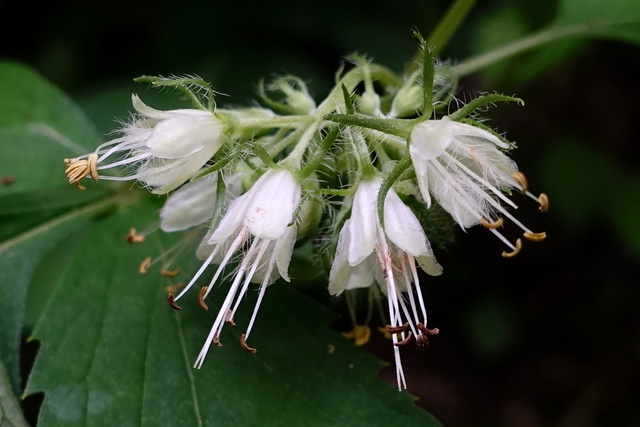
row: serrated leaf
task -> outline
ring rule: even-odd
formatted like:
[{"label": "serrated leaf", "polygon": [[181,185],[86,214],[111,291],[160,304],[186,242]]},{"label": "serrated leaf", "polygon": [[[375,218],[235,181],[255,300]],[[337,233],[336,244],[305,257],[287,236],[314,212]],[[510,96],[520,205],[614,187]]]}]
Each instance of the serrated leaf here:
[{"label": "serrated leaf", "polygon": [[44,401],[40,414],[40,425],[90,426],[109,425],[303,425],[307,426],[438,425],[437,421],[414,405],[410,397],[375,378],[382,364],[327,327],[334,317],[327,309],[295,290],[293,285],[279,282],[269,287],[249,343],[259,350],[255,355],[240,349],[238,339],[248,321],[257,293],[251,291],[235,317],[238,327],[225,327],[221,339],[223,347],[211,349],[203,367],[197,370],[192,367],[226,291],[224,285],[215,289],[208,300],[210,311],[201,311],[194,295],[179,302],[184,308],[178,312],[167,307],[165,288],[170,282],[152,269],[146,276],[137,273],[138,263],[147,256],[153,256],[172,241],[167,236],[153,235],[141,246],[129,246],[122,238],[130,227],[142,228],[156,217],[155,207],[145,202],[109,218],[91,230],[73,250],[70,261],[58,279],[49,285],[54,289],[41,315],[35,319],[34,337],[42,342],[26,392],[44,391]]}]

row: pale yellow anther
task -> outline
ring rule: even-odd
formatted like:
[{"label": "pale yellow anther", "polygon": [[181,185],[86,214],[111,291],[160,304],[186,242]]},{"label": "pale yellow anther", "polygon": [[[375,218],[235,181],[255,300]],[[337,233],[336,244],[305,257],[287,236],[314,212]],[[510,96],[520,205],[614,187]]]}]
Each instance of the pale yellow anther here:
[{"label": "pale yellow anther", "polygon": [[151,265],[151,261],[152,259],[151,257],[147,257],[140,263],[139,268],[139,273],[142,274],[147,274],[148,271]]},{"label": "pale yellow anther", "polygon": [[65,158],[64,162],[67,167],[65,171],[70,184],[74,185],[81,190],[87,189],[79,182],[88,175],[94,180],[98,181],[97,162],[98,157],[96,153],[89,155],[87,159],[78,160],[78,159]]},{"label": "pale yellow anther", "polygon": [[99,179],[97,169],[97,163],[98,155],[94,153],[90,155],[89,155],[87,160],[88,162],[89,170],[89,174],[94,181],[98,181]]},{"label": "pale yellow anther", "polygon": [[198,294],[198,302],[200,306],[203,310],[208,310],[208,306],[205,302],[204,300],[204,296],[208,288],[207,286],[203,286],[200,290]]},{"label": "pale yellow anther", "polygon": [[252,353],[256,353],[258,351],[254,348],[250,347],[246,344],[246,334],[241,334],[240,340],[240,344],[243,349]]},{"label": "pale yellow anther", "polygon": [[366,344],[370,339],[371,334],[371,330],[369,326],[365,325],[356,325],[353,330],[347,332],[343,332],[342,335],[346,338],[353,339],[356,346],[362,346]]},{"label": "pale yellow anther", "polygon": [[520,253],[520,252],[522,248],[522,242],[520,238],[516,240],[515,248],[512,252],[508,252],[504,251],[501,255],[506,258],[510,258],[515,256]]},{"label": "pale yellow anther", "polygon": [[131,228],[126,237],[126,239],[129,243],[133,244],[137,243],[141,243],[145,241],[145,237],[143,235],[139,234],[135,228]]},{"label": "pale yellow anther", "polygon": [[540,205],[539,209],[540,209],[541,212],[547,212],[549,207],[549,201],[548,197],[545,193],[541,193],[538,197],[538,201]]},{"label": "pale yellow anther", "polygon": [[165,289],[167,293],[176,293],[184,287],[185,285],[185,284],[181,282],[176,284],[168,286]]},{"label": "pale yellow anther", "polygon": [[161,275],[165,277],[171,278],[176,276],[176,275],[180,273],[180,269],[178,268],[174,270],[168,270],[163,268],[163,269],[160,270]]},{"label": "pale yellow anther", "polygon": [[520,171],[516,171],[511,174],[511,175],[521,186],[521,192],[524,193],[527,191],[528,187],[528,183],[526,178],[524,174]]},{"label": "pale yellow anther", "polygon": [[539,242],[545,239],[546,237],[546,232],[536,233],[530,232],[526,232],[525,231],[524,236],[527,240],[535,242]]},{"label": "pale yellow anther", "polygon": [[496,229],[502,227],[504,220],[501,216],[500,218],[493,222],[490,222],[484,218],[481,218],[480,221],[481,225],[489,229]]}]

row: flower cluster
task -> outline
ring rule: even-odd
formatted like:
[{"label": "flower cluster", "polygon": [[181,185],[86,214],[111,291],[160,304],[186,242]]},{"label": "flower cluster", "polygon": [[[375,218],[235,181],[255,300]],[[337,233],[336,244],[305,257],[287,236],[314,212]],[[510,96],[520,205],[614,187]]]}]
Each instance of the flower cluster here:
[{"label": "flower cluster", "polygon": [[[426,304],[420,285],[421,275],[438,276],[444,271],[435,257],[429,238],[439,246],[449,242],[435,218],[467,228],[481,224],[508,246],[503,257],[515,256],[522,249],[522,239],[509,240],[501,230],[506,218],[522,230],[522,236],[529,241],[542,241],[546,234],[534,232],[511,215],[511,190],[517,190],[538,202],[543,212],[548,208],[547,196],[529,193],[525,177],[506,153],[514,146],[478,120],[476,110],[499,101],[522,102],[516,98],[495,94],[481,96],[450,115],[443,114],[455,90],[450,68],[437,64],[425,48],[423,65],[402,76],[361,58],[354,58],[354,65],[321,103],[316,104],[302,80],[288,75],[259,90],[265,108],[217,109],[212,88],[197,78],[143,77],[151,85],[179,89],[192,100],[195,108],[161,111],[146,106],[135,94],[132,99],[136,115],[120,129],[121,136],[99,146],[93,154],[65,160],[69,182],[83,190],[82,180],[136,180],[154,193],[169,195],[160,214],[160,228],[167,232],[186,231],[191,238],[201,239],[195,253],[203,262],[186,286],[169,290],[168,301],[174,309],[213,263],[213,278],[196,293],[201,307],[208,310],[206,299],[231,265],[233,269],[230,287],[195,364],[200,368],[212,344],[219,345],[224,324],[235,325],[234,316],[253,282],[259,287],[258,299],[240,343],[245,350],[256,352],[247,342],[267,287],[281,278],[290,282],[289,267],[295,247],[305,244],[316,250],[318,263],[328,271],[328,291],[334,296],[364,288],[387,299],[385,330],[393,344],[398,388],[407,388],[399,350],[413,340],[418,347],[426,347],[438,328],[428,328]],[[131,230],[127,240],[141,243],[145,234]],[[141,264],[141,274],[167,254]],[[106,170],[118,167],[124,173],[120,176],[105,174]],[[161,269],[164,276],[176,276],[178,270]]]}]

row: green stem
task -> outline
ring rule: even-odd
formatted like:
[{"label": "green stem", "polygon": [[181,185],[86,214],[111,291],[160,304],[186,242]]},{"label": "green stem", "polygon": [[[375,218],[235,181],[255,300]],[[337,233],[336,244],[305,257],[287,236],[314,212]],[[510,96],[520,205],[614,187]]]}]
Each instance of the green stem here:
[{"label": "green stem", "polygon": [[464,61],[452,68],[453,73],[461,77],[474,73],[494,63],[553,41],[583,33],[592,28],[589,24],[577,24],[563,27],[552,26],[519,40],[483,54],[478,55]]},{"label": "green stem", "polygon": [[445,15],[427,39],[427,47],[432,49],[433,56],[437,56],[444,49],[469,12],[476,2],[476,0],[457,0],[449,9]]},{"label": "green stem", "polygon": [[298,127],[302,124],[313,122],[314,118],[313,116],[301,115],[294,115],[290,116],[280,116],[265,118],[258,118],[236,119],[239,124],[244,128],[258,129],[281,128],[294,128]]},{"label": "green stem", "polygon": [[[349,93],[353,91],[358,84],[366,77],[361,67],[357,67],[345,74],[321,104],[317,107],[312,116],[302,116],[314,120],[302,135],[295,148],[285,160],[284,164],[294,169],[299,169],[305,151],[314,136],[324,121],[324,116],[336,110],[341,103],[344,104],[343,85]],[[376,64],[370,64],[368,72],[370,73],[372,79],[377,79],[392,85],[398,85],[400,81],[398,77],[387,68]]]},{"label": "green stem", "polygon": [[390,190],[393,184],[413,163],[408,150],[404,158],[399,161],[383,182],[380,187],[377,199],[377,208],[380,224],[384,229],[384,205],[388,191]]}]

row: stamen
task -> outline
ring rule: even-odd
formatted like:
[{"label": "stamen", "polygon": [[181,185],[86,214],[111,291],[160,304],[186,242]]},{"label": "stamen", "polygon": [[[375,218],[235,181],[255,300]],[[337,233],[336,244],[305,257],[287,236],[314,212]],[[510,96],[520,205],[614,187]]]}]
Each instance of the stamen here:
[{"label": "stamen", "polygon": [[423,349],[429,346],[429,340],[427,336],[422,334],[420,334],[416,339],[416,343],[417,347]]},{"label": "stamen", "polygon": [[2,185],[7,186],[8,186],[16,182],[16,178],[13,176],[3,176],[0,181],[1,181]]},{"label": "stamen", "polygon": [[354,339],[354,344],[357,346],[363,346],[369,342],[371,334],[371,330],[369,326],[365,325],[356,325],[353,330],[347,332],[343,332],[342,335],[346,338],[350,339]]},{"label": "stamen", "polygon": [[129,243],[133,244],[137,243],[141,243],[145,241],[145,237],[143,235],[139,234],[135,228],[131,228],[128,233],[126,237],[126,239]]},{"label": "stamen", "polygon": [[[233,319],[233,314],[234,314],[232,310],[228,310],[226,315],[225,318],[226,323],[231,326],[236,326],[236,324]],[[204,292],[206,293],[206,288]]]},{"label": "stamen", "polygon": [[182,282],[181,282],[174,285],[167,286],[165,289],[167,293],[175,293],[184,287],[184,283]]},{"label": "stamen", "polygon": [[515,245],[515,249],[511,252],[509,252],[503,251],[502,256],[506,258],[510,258],[516,256],[521,250],[522,246],[522,242],[520,238],[518,238]]},{"label": "stamen", "polygon": [[526,193],[528,188],[528,185],[527,180],[524,174],[520,171],[516,171],[511,174],[511,175],[520,185],[522,187],[521,190],[522,193]]},{"label": "stamen", "polygon": [[98,181],[100,179],[99,178],[97,170],[97,163],[98,155],[95,153],[93,153],[88,156],[87,160],[89,169],[89,174],[94,181]]},{"label": "stamen", "polygon": [[203,286],[200,290],[198,296],[198,302],[200,306],[203,310],[208,310],[208,307],[204,300],[204,296],[206,292],[208,287],[207,286]]},{"label": "stamen", "polygon": [[167,301],[170,307],[176,310],[180,310],[183,308],[179,306],[174,302],[175,298],[174,294],[170,293],[168,293],[167,296]]},{"label": "stamen", "polygon": [[381,327],[377,327],[377,329],[384,337],[385,338],[390,340],[392,339],[392,335],[391,334],[387,329],[388,328],[384,327],[380,326]]},{"label": "stamen", "polygon": [[395,347],[396,345],[397,347],[406,345],[411,339],[412,337],[412,332],[408,330],[408,334],[406,338],[401,341],[394,343]]},{"label": "stamen", "polygon": [[65,171],[70,184],[74,185],[81,190],[87,189],[79,182],[88,175],[95,181],[99,180],[96,166],[97,156],[94,152],[93,154],[89,155],[87,159],[72,159],[68,158],[64,159],[64,162],[67,167]]},{"label": "stamen", "polygon": [[244,334],[243,333],[240,337],[240,344],[242,348],[252,353],[256,353],[258,351],[254,348],[250,347],[246,344],[245,339],[246,335]]},{"label": "stamen", "polygon": [[547,212],[549,207],[549,201],[548,197],[545,193],[541,193],[538,197],[538,201],[540,205],[539,210],[542,212]]},{"label": "stamen", "polygon": [[536,233],[530,232],[526,232],[525,231],[524,236],[527,240],[535,242],[539,242],[545,239],[546,237],[546,232]]},{"label": "stamen", "polygon": [[151,262],[152,258],[150,257],[148,257],[144,259],[139,266],[139,273],[142,274],[147,274],[148,271],[151,265]]},{"label": "stamen", "polygon": [[495,222],[490,222],[483,217],[480,220],[481,225],[489,229],[495,229],[499,228],[503,226],[504,220],[502,217],[498,218]]},{"label": "stamen", "polygon": [[176,276],[176,275],[180,273],[180,269],[178,268],[174,270],[168,270],[163,268],[163,269],[160,270],[161,275],[162,275],[165,277],[171,278]]},{"label": "stamen", "polygon": [[424,324],[420,323],[419,322],[416,326],[421,332],[427,335],[435,335],[439,334],[439,328],[428,329]]},{"label": "stamen", "polygon": [[390,325],[387,325],[386,328],[387,331],[392,334],[396,333],[400,333],[404,332],[408,329],[409,325],[409,323],[408,322],[403,325],[398,326],[394,327]]},{"label": "stamen", "polygon": [[214,336],[212,339],[212,343],[218,347],[219,347],[223,346],[220,341],[220,333],[219,333],[215,335]]}]

